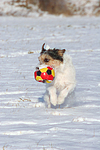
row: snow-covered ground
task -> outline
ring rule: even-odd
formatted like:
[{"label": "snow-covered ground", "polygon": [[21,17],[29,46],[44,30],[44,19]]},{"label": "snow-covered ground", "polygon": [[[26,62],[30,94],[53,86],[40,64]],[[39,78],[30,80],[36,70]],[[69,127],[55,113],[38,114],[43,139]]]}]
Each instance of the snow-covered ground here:
[{"label": "snow-covered ground", "polygon": [[[48,16],[36,18],[10,17],[0,17],[0,150],[100,150],[100,18],[90,17],[73,17],[69,18],[52,16],[46,15]],[[45,84],[36,82],[33,77],[34,68],[38,62],[38,58],[41,47],[44,42],[53,48],[65,48],[68,54],[72,56],[74,65],[76,70],[76,74],[77,84],[76,88],[75,93],[68,98],[68,104],[67,101],[63,108],[46,108],[42,97],[45,91]]]}]

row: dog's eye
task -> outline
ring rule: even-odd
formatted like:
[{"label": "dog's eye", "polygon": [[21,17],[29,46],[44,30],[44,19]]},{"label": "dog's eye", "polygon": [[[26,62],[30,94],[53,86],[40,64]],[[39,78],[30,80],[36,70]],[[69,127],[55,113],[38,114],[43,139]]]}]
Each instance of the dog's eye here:
[{"label": "dog's eye", "polygon": [[49,59],[45,58],[44,61],[45,62],[49,62]]}]

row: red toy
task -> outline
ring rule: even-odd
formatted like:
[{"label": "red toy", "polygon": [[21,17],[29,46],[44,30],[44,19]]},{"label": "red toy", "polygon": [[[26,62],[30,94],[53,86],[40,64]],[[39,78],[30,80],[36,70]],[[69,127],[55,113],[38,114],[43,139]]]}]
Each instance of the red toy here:
[{"label": "red toy", "polygon": [[41,69],[34,72],[34,76],[36,80],[36,81],[46,83],[44,82],[48,83],[51,83],[53,80],[55,76],[55,74],[54,69],[50,66],[46,66],[48,67],[42,68]]}]

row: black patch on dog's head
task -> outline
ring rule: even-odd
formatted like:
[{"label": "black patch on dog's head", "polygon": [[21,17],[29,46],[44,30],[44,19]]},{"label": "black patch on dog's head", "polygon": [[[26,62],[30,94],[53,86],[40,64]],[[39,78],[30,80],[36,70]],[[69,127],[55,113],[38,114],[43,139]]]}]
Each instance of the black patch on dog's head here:
[{"label": "black patch on dog's head", "polygon": [[44,49],[45,42],[42,47],[42,50],[40,54],[43,55],[41,54],[46,54],[50,56],[52,58],[56,60],[58,60],[62,62],[63,62],[63,54],[64,54],[66,50],[64,48],[63,50],[57,49],[53,48],[55,49],[47,49],[49,50]]},{"label": "black patch on dog's head", "polygon": [[63,57],[59,55],[58,51],[60,50],[54,48],[54,49],[51,50],[51,49],[48,50],[44,53],[47,54],[54,59],[59,60],[62,62],[63,62]]}]

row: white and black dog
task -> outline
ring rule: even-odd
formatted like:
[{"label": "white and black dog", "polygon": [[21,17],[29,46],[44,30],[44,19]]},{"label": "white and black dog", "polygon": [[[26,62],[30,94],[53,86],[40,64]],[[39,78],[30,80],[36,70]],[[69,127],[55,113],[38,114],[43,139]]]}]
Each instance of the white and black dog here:
[{"label": "white and black dog", "polygon": [[[51,48],[46,49],[44,48],[45,42],[42,47],[42,50],[40,54],[40,57],[38,58],[40,63],[39,65],[41,66],[48,65],[53,67],[55,71],[55,76],[54,80],[50,83],[48,84],[47,82],[46,87],[46,92],[44,96],[44,99],[47,103],[48,107],[51,107],[51,104],[55,105],[53,106],[60,105],[64,102],[65,99],[68,95],[70,93],[73,91],[76,85],[75,72],[74,66],[73,66],[71,57],[65,54],[66,49],[49,49]],[[39,69],[39,66],[35,68]]]}]

